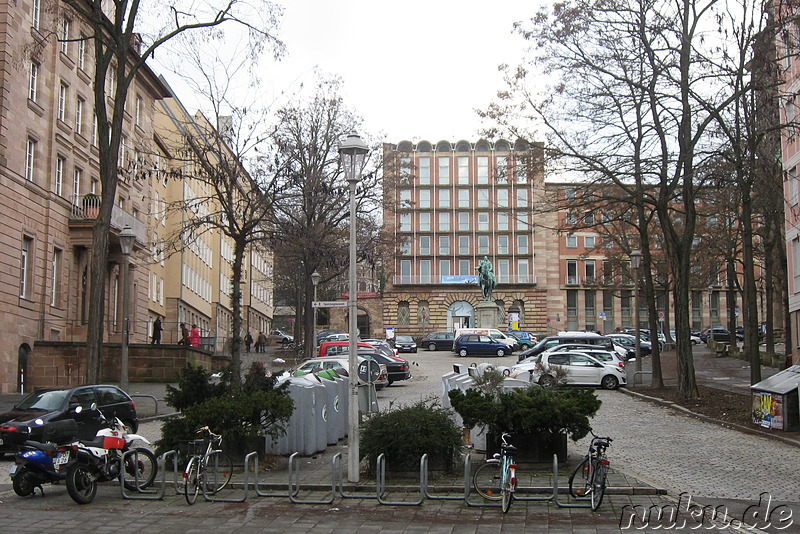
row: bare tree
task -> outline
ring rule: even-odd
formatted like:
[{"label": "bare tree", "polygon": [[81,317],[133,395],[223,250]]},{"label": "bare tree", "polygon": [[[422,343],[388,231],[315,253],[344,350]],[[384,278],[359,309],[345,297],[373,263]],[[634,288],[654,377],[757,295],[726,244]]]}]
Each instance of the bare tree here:
[{"label": "bare tree", "polygon": [[[117,162],[123,135],[123,123],[128,92],[138,74],[158,49],[175,37],[187,31],[218,29],[207,34],[212,39],[221,26],[228,23],[235,23],[246,29],[251,42],[249,53],[255,53],[270,45],[280,49],[281,43],[271,35],[280,11],[270,2],[265,0],[250,2],[236,0],[209,1],[199,3],[190,1],[164,4],[143,2],[136,0],[61,0],[63,4],[92,29],[85,39],[93,44],[94,58],[94,107],[96,112],[101,190],[101,208],[93,229],[87,346],[87,362],[86,381],[97,382],[100,377],[103,328],[105,283],[111,215],[115,200],[118,175]],[[145,15],[164,27],[148,37],[142,35]],[[108,79],[112,84],[106,93]],[[113,68],[114,77],[108,77]]]}]

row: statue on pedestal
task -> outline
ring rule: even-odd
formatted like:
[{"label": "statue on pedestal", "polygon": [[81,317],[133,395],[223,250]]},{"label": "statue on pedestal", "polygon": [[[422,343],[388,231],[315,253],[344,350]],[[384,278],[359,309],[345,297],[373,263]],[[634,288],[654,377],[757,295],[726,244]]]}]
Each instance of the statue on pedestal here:
[{"label": "statue on pedestal", "polygon": [[496,282],[493,270],[492,265],[487,256],[484,257],[476,268],[479,274],[478,284],[481,288],[484,300],[488,302],[492,301],[492,297],[493,291],[496,286]]}]

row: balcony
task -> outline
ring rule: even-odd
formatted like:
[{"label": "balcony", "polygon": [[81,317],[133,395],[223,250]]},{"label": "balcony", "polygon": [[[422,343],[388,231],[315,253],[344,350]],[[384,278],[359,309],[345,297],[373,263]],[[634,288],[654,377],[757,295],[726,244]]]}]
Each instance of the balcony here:
[{"label": "balcony", "polygon": [[[72,204],[69,223],[70,241],[72,245],[92,248],[92,230],[99,213],[100,205],[98,196],[89,194],[83,197],[81,205]],[[136,241],[140,244],[146,244],[146,227],[144,222],[140,221],[127,212],[114,205],[111,216],[110,227],[112,234],[117,234],[128,225],[136,235]]]}]

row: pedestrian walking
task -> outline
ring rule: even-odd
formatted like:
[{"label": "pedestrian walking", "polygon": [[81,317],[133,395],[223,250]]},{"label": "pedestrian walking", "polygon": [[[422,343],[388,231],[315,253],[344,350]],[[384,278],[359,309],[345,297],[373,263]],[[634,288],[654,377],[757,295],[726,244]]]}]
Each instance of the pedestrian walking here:
[{"label": "pedestrian walking", "polygon": [[193,347],[199,347],[200,341],[200,334],[196,324],[193,323],[191,331],[189,335],[189,344]]},{"label": "pedestrian walking", "polygon": [[163,330],[162,326],[161,317],[157,316],[155,321],[152,327],[152,339],[151,344],[161,344],[162,330]]},{"label": "pedestrian walking", "polygon": [[256,352],[266,352],[266,349],[267,337],[263,332],[259,332],[258,338],[257,339]]},{"label": "pedestrian walking", "polygon": [[250,332],[248,331],[244,339],[245,346],[246,348],[246,352],[250,352],[251,345],[253,341],[253,338]]},{"label": "pedestrian walking", "polygon": [[186,323],[180,323],[181,336],[178,342],[179,345],[188,345],[189,343],[189,331],[185,324]]}]

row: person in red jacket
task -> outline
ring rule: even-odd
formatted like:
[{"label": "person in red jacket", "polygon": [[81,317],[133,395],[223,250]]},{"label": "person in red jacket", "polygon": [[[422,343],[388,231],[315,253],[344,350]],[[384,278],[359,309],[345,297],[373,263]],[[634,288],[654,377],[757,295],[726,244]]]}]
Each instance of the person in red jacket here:
[{"label": "person in red jacket", "polygon": [[200,341],[200,334],[196,324],[193,324],[189,337],[189,344],[194,347],[199,347]]}]

